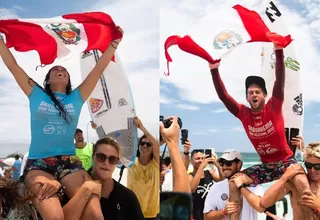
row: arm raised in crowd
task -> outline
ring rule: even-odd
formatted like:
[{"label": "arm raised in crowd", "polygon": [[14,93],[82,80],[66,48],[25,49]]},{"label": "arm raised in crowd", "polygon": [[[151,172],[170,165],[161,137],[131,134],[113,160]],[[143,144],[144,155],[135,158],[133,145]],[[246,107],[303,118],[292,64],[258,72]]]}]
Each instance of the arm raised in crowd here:
[{"label": "arm raised in crowd", "polygon": [[161,135],[163,139],[167,145],[169,150],[171,160],[173,176],[173,191],[178,192],[183,192],[190,193],[191,191],[187,173],[181,155],[179,148],[179,135],[180,129],[179,125],[177,121],[177,117],[169,117],[168,119],[172,121],[172,125],[168,128],[164,128],[164,126],[162,122],[160,122],[160,129]]},{"label": "arm raised in crowd", "polygon": [[190,141],[188,140],[187,139],[184,145],[184,151],[183,160],[186,170],[188,171],[190,160],[189,152],[191,147],[192,146]]},{"label": "arm raised in crowd", "polygon": [[135,123],[136,127],[140,129],[144,134],[148,140],[152,143],[153,148],[153,152],[154,158],[158,164],[160,164],[160,160],[159,156],[155,156],[158,155],[160,155],[160,145],[159,143],[154,136],[150,134],[144,126],[140,119],[137,116],[133,119],[135,119]]}]

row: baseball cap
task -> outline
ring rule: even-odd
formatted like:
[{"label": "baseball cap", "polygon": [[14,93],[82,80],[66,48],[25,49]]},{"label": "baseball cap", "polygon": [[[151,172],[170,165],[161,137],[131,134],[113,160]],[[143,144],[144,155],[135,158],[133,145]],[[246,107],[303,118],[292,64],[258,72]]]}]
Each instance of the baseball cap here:
[{"label": "baseball cap", "polygon": [[255,84],[258,85],[262,89],[265,94],[267,94],[267,90],[266,88],[265,81],[262,77],[258,76],[250,76],[248,77],[247,77],[245,82],[246,92],[246,94],[248,89],[251,85]]},{"label": "baseball cap", "polygon": [[80,129],[78,128],[77,128],[75,133],[81,132],[82,133],[84,132]]},{"label": "baseball cap", "polygon": [[219,159],[224,159],[228,161],[233,161],[231,160],[240,159],[238,160],[242,161],[242,158],[240,152],[236,151],[238,150],[232,149],[227,149],[229,150],[225,150],[222,155]]}]

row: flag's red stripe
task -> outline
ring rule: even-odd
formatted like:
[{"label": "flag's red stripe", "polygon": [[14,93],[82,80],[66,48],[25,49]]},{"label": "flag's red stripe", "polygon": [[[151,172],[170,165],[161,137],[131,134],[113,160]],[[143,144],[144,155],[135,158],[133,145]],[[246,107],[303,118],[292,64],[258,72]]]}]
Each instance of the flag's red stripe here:
[{"label": "flag's red stripe", "polygon": [[219,60],[215,60],[211,57],[209,53],[192,40],[190,36],[186,36],[182,37],[175,35],[167,38],[164,45],[165,52],[165,56],[167,60],[167,64],[168,72],[166,75],[170,75],[169,68],[169,62],[172,62],[171,56],[169,55],[168,50],[170,46],[177,45],[182,50],[188,53],[195,55],[204,59],[210,63],[214,63],[219,62]]},{"label": "flag's red stripe", "polygon": [[54,38],[52,37],[43,30],[42,27],[34,23],[22,22],[18,20],[0,20],[0,31],[6,35],[6,44],[8,48],[13,47],[16,51],[23,52],[32,50],[36,50],[40,57],[41,64],[49,64],[53,63],[57,56],[57,44]]},{"label": "flag's red stripe", "polygon": [[249,10],[239,5],[232,6],[238,13],[246,30],[250,36],[251,40],[247,42],[272,42],[284,47],[288,46],[292,41],[291,37],[290,35],[284,36],[282,36],[276,33],[272,33],[263,21],[259,14],[257,12]]},{"label": "flag's red stripe", "polygon": [[61,16],[66,19],[71,19],[75,20],[79,23],[83,24],[87,36],[88,42],[88,46],[84,52],[94,49],[98,49],[103,53],[107,48],[112,40],[115,40],[122,37],[122,35],[118,28],[115,24],[110,16],[104,13],[100,12],[90,12],[86,13],[78,13],[65,15]]}]

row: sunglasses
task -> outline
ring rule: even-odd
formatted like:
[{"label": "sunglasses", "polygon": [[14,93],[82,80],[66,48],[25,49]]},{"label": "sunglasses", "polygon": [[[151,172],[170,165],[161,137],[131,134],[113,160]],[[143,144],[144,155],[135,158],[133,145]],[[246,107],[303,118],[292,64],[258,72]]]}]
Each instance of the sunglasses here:
[{"label": "sunglasses", "polygon": [[235,162],[237,163],[238,161],[236,158],[235,160],[229,161],[225,160],[221,160],[219,161],[219,165],[222,167],[225,165],[228,167],[232,166],[232,163]]},{"label": "sunglasses", "polygon": [[109,163],[109,164],[114,165],[115,165],[119,162],[119,158],[115,156],[108,156],[102,153],[95,153],[96,158],[98,162],[104,163],[107,159]]},{"label": "sunglasses", "polygon": [[305,165],[307,169],[312,169],[313,168],[318,171],[320,171],[320,163],[318,163],[314,164],[309,162],[305,162]]},{"label": "sunglasses", "polygon": [[141,141],[140,143],[140,147],[141,146],[147,145],[145,146],[150,147],[153,145],[151,143],[147,142],[145,142]]}]

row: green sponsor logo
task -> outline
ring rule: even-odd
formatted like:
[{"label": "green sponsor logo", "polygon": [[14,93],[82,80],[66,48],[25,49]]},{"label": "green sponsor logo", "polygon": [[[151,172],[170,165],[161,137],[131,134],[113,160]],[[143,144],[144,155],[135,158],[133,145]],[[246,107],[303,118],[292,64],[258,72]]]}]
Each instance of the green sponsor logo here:
[{"label": "green sponsor logo", "polygon": [[299,71],[300,69],[300,63],[296,60],[292,59],[291,57],[287,57],[285,61],[285,67],[286,67],[294,71]]}]

